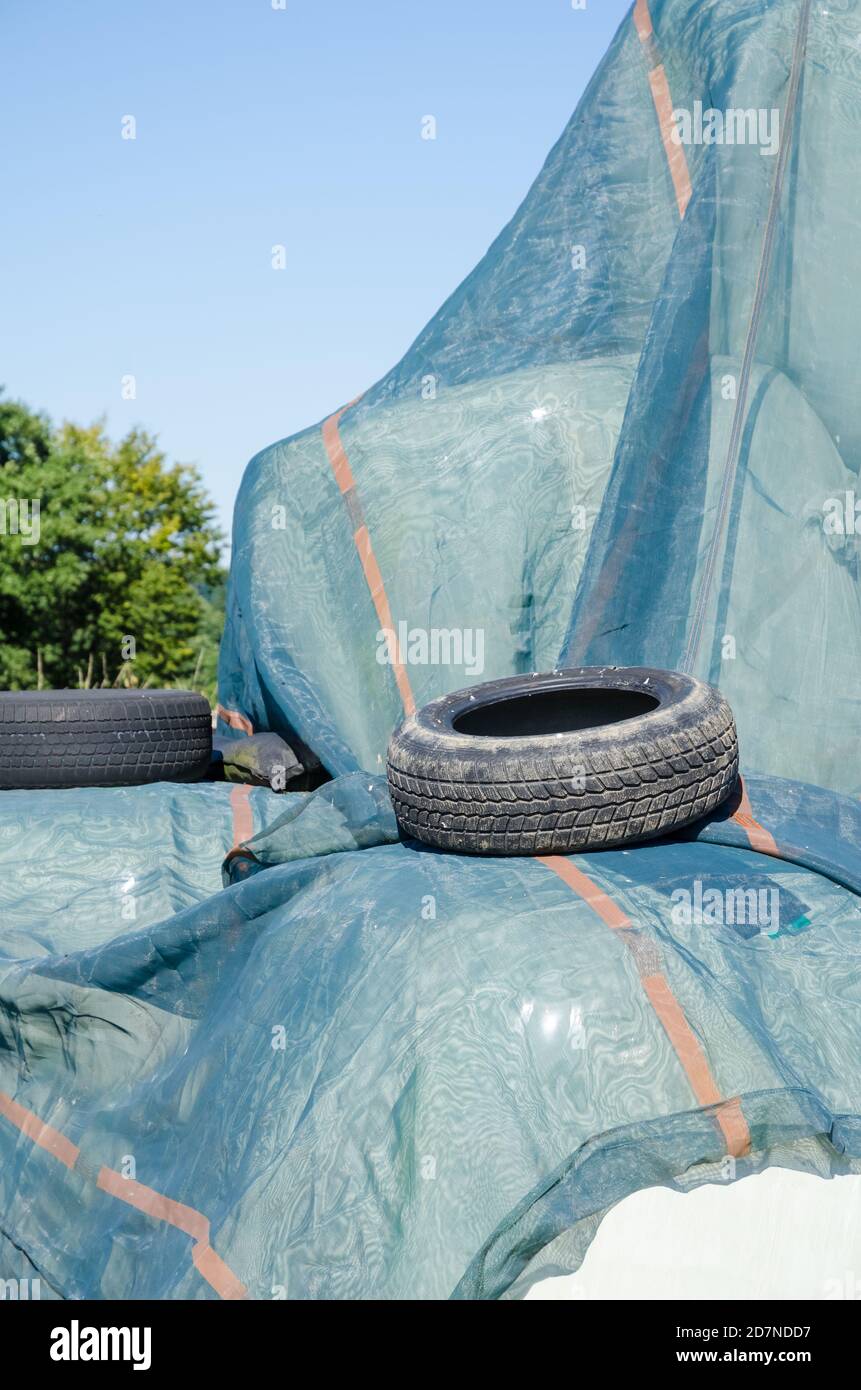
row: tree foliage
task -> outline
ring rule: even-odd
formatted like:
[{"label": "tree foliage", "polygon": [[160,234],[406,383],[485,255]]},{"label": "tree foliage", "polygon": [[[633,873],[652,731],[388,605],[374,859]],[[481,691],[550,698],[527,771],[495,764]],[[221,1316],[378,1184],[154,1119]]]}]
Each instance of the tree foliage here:
[{"label": "tree foliage", "polygon": [[[74,686],[84,684],[191,685],[212,695],[223,604],[224,574],[213,507],[193,466],[169,463],[153,437],[137,428],[113,444],[100,423],[87,428],[67,423],[58,427],[22,404],[0,399],[0,687],[15,689]],[[14,511],[21,501],[39,501],[38,543],[27,544],[25,535],[15,534]]]}]

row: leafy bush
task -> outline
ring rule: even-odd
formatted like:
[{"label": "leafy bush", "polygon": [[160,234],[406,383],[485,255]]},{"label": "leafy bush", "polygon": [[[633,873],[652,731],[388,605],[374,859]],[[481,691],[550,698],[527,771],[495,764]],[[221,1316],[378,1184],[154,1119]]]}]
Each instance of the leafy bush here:
[{"label": "leafy bush", "polygon": [[[151,435],[134,428],[116,445],[109,440],[101,423],[86,428],[66,423],[58,427],[20,403],[0,399],[0,687],[15,689],[93,685],[183,686],[198,689],[214,699],[217,650],[223,619],[225,575],[219,551],[223,537],[215,523],[214,508],[194,467],[169,463]],[[29,539],[17,522],[22,501],[39,504],[38,518]]]}]

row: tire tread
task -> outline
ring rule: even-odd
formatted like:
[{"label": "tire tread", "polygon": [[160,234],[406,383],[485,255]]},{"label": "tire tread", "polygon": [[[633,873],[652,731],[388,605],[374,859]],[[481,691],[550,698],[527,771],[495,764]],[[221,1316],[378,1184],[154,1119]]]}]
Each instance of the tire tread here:
[{"label": "tire tread", "polygon": [[579,763],[586,786],[576,790],[570,769],[577,759],[538,754],[533,758],[501,757],[483,766],[448,758],[437,776],[428,770],[426,756],[419,760],[395,735],[390,746],[386,770],[396,818],[407,835],[442,848],[467,852],[534,855],[606,847],[668,834],[705,816],[731,793],[738,774],[738,744],[733,716],[725,700],[720,705],[672,734],[663,733],[652,741],[642,738],[583,756]]},{"label": "tire tread", "polygon": [[206,698],[189,692],[95,690],[91,692],[57,691],[34,700],[25,692],[0,692],[0,790],[129,785],[165,780],[193,780],[204,775],[210,763],[212,743],[211,712]]}]

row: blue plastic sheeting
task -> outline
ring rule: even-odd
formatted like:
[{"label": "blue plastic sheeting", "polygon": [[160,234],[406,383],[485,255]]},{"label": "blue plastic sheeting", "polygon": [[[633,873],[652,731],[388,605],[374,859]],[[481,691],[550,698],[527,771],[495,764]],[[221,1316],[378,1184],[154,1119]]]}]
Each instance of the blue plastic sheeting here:
[{"label": "blue plastic sheeting", "polygon": [[[640,1],[624,23],[575,114],[512,222],[391,373],[342,413],[255,456],[246,472],[236,510],[228,629],[221,660],[222,703],[254,724],[306,741],[331,771],[381,770],[386,742],[404,704],[394,665],[384,664],[382,589],[416,703],[484,679],[565,664],[641,664],[688,670],[719,685],[735,708],[747,767],[861,794],[861,744],[858,472],[861,462],[857,393],[858,188],[861,183],[861,18],[856,0],[814,10],[806,0]],[[423,659],[420,634],[460,634],[433,657]],[[691,144],[671,139],[685,112],[691,117]]]},{"label": "blue plastic sheeting", "polygon": [[[222,863],[240,833],[261,829],[282,812],[283,803],[267,789],[245,788],[240,792],[223,783],[166,784],[138,787],[3,792],[0,798],[0,958],[35,957],[54,952],[102,944],[120,930],[146,927],[210,896],[220,885]],[[248,814],[238,808],[247,802]]]},{"label": "blue plastic sheeting", "polygon": [[[0,796],[0,1277],[40,1280],[44,1298],[496,1298],[521,1296],[536,1279],[577,1268],[604,1212],[639,1187],[729,1182],[776,1163],[828,1177],[861,1172],[861,857],[858,548],[846,511],[861,460],[853,350],[858,320],[861,16],[854,2],[638,0],[517,216],[395,369],[356,403],[251,460],[238,499],[220,694],[224,736],[271,730],[318,757],[335,779],[306,795],[214,785]],[[477,680],[586,660],[679,666],[718,682],[738,711],[745,785],[708,822],[662,842],[571,857],[482,860],[401,842],[380,773],[387,739],[404,709]],[[671,111],[765,112],[760,142],[676,145]]]},{"label": "blue plastic sheeting", "polygon": [[[578,1263],[602,1211],[629,1192],[658,1181],[684,1187],[741,1176],[775,1160],[826,1175],[861,1170],[857,1050],[852,1044],[859,989],[859,910],[855,893],[801,863],[834,860],[836,879],[857,875],[861,807],[771,779],[746,784],[755,820],[769,812],[776,846],[791,845],[795,863],[753,852],[739,822],[718,817],[691,839],[575,857],[579,870],[627,916],[620,931],[540,860],[481,860],[399,843],[382,781],[352,774],[305,797],[295,796],[225,867],[229,887],[147,929],[3,969],[2,1090],[27,1112],[1,1122],[0,1224],[50,1288],[65,1297],[204,1297],[244,1290],[252,1297],[495,1297]],[[663,978],[702,1050],[719,1095],[702,1106],[647,989]],[[767,920],[696,921],[697,883],[704,904],[729,903],[736,889],[763,894],[776,909]],[[199,1270],[200,1246],[216,1253],[215,1286]],[[41,1146],[28,1116],[36,1116],[60,1137]]]}]

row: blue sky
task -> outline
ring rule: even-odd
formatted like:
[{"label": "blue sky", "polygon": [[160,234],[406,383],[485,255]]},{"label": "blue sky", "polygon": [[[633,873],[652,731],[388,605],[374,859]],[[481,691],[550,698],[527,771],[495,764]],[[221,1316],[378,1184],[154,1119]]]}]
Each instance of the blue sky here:
[{"label": "blue sky", "polygon": [[[227,528],[245,461],[258,449],[317,420],[368,386],[393,364],[511,216],[560,132],[626,11],[628,0],[588,0],[584,11],[563,0],[289,0],[277,11],[270,0],[90,0],[78,5],[3,0],[4,79],[0,91],[5,203],[1,229],[3,275],[0,380],[10,395],[82,424],[104,415],[114,436],[138,422],[157,434],[171,458],[198,463]],[[421,119],[436,118],[437,140],[420,139]],[[272,270],[271,247],[286,247],[286,269]],[[136,140],[121,139],[122,117],[135,116]],[[122,377],[135,376],[136,399],[122,399]]]}]

